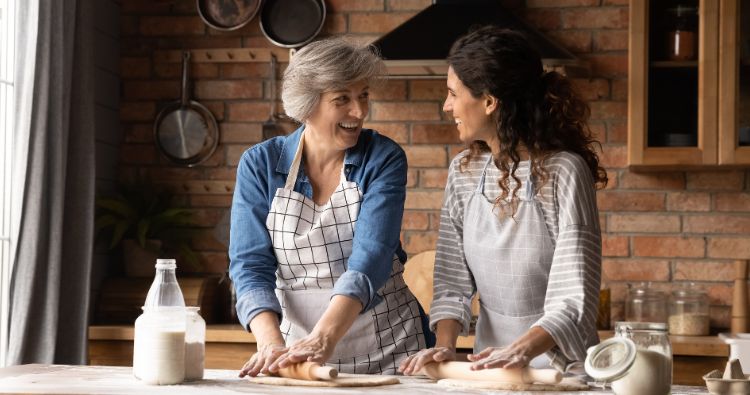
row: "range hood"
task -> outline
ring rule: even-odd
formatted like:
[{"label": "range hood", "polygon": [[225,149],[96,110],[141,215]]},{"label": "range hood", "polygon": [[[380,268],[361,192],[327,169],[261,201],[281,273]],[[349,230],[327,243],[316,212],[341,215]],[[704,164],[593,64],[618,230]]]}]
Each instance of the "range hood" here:
[{"label": "range hood", "polygon": [[447,64],[445,60],[452,44],[456,39],[469,31],[471,27],[492,24],[523,32],[542,57],[543,63],[546,69],[558,69],[567,66],[581,66],[577,57],[564,48],[550,40],[500,5],[498,0],[433,0],[433,4],[385,35],[373,42],[385,60],[391,78],[443,78],[447,73]]}]

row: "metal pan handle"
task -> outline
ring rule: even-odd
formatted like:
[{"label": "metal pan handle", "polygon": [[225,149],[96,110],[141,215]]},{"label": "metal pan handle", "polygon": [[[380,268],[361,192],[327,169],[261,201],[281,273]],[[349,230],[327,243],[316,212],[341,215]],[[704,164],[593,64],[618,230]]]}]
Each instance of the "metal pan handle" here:
[{"label": "metal pan handle", "polygon": [[191,55],[190,51],[184,51],[182,58],[182,71],[181,94],[181,98],[180,102],[182,107],[187,107],[189,103],[188,86],[189,66]]}]

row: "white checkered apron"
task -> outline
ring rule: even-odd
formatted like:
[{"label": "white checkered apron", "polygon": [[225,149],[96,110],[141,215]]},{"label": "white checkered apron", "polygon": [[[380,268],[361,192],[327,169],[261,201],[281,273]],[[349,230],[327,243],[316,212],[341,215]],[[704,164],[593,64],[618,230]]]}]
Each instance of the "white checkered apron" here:
[{"label": "white checkered apron", "polygon": [[[543,315],[547,283],[554,251],[553,241],[547,229],[542,211],[534,199],[534,183],[530,171],[524,186],[526,190],[520,190],[518,208],[513,218],[499,219],[494,210],[494,202],[490,202],[483,194],[487,167],[492,159],[491,155],[483,170],[477,188],[466,203],[463,228],[464,255],[475,280],[480,297],[480,312],[477,324],[474,351],[478,352],[487,347],[498,347],[510,344],[523,334]],[[530,366],[540,368],[549,368],[549,359],[543,354],[530,361]]]},{"label": "white checkered apron", "polygon": [[[311,199],[293,190],[300,165],[304,134],[303,132],[284,188],[277,189],[266,223],[278,263],[277,276],[277,294],[281,302],[283,317],[280,329],[288,345],[310,333],[329,303],[334,282],[347,270],[347,262],[352,250],[353,240],[362,194],[356,183],[348,181],[342,167],[340,183],[326,204],[318,205]],[[384,299],[371,310],[360,314],[345,336],[339,341],[328,364],[345,373],[394,374],[401,360],[425,347],[425,343],[418,303],[403,281],[403,265],[394,253],[390,269],[390,276],[385,285],[376,293]]]}]

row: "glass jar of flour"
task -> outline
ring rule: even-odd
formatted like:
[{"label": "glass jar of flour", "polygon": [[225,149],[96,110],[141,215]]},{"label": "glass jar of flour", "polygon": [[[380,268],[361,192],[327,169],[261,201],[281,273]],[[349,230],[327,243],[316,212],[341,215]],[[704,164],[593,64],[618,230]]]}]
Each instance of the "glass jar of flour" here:
[{"label": "glass jar of flour", "polygon": [[206,323],[199,313],[199,307],[187,307],[186,314],[185,356],[185,381],[202,380],[204,372],[205,342],[206,330]]},{"label": "glass jar of flour", "polygon": [[598,383],[610,383],[613,392],[618,395],[665,395],[670,394],[672,381],[672,350],[665,323],[631,322],[616,322],[615,327],[615,336],[589,349],[585,364],[585,371]]}]

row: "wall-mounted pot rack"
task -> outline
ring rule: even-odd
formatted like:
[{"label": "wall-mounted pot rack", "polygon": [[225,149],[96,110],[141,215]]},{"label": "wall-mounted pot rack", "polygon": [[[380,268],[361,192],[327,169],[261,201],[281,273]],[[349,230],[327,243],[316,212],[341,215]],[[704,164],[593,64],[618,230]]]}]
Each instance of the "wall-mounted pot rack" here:
[{"label": "wall-mounted pot rack", "polygon": [[183,52],[188,51],[191,53],[191,61],[201,63],[237,63],[260,62],[270,62],[271,54],[274,54],[279,62],[288,62],[294,50],[282,48],[213,48],[209,49],[162,50],[154,52],[154,60],[158,62],[181,62]]}]

